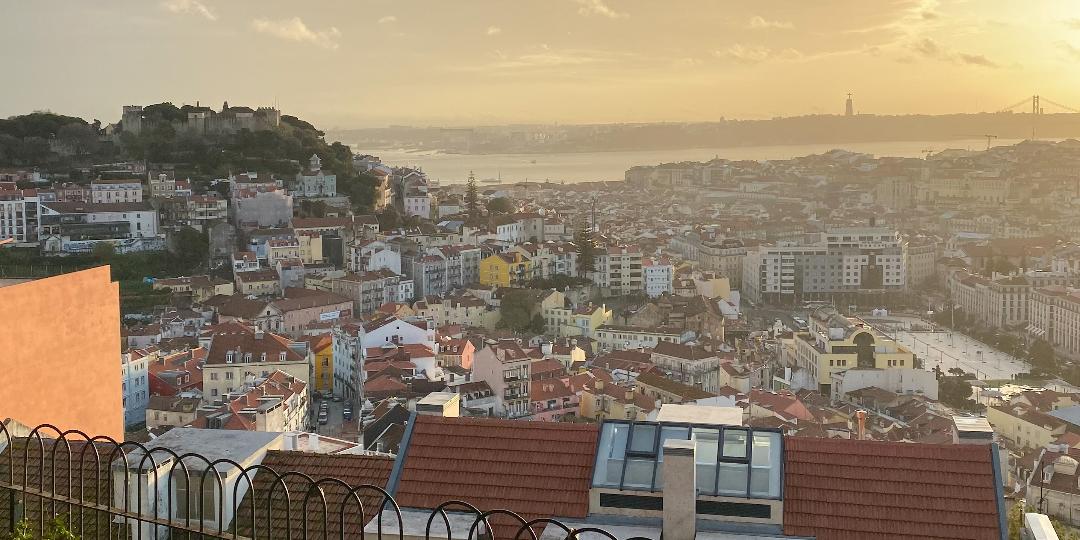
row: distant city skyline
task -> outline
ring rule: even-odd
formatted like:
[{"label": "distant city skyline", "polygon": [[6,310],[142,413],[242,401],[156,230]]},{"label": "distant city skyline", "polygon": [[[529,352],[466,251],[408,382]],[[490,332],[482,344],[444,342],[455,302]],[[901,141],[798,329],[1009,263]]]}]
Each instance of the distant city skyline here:
[{"label": "distant city skyline", "polygon": [[1066,0],[1012,1],[917,0],[861,1],[853,0],[734,2],[722,6],[712,0],[681,0],[664,4],[647,0],[522,0],[511,10],[496,0],[459,2],[451,9],[433,0],[325,1],[317,6],[284,1],[165,0],[161,1],[109,0],[92,4],[6,1],[0,27],[0,45],[5,51],[7,85],[0,118],[41,109],[109,122],[118,121],[122,105],[170,101],[177,103],[272,105],[331,130],[399,124],[444,125],[690,121],[845,113],[846,94],[854,94],[854,113],[895,114],[992,112],[1036,93],[1068,106],[1080,105],[1080,4]]}]

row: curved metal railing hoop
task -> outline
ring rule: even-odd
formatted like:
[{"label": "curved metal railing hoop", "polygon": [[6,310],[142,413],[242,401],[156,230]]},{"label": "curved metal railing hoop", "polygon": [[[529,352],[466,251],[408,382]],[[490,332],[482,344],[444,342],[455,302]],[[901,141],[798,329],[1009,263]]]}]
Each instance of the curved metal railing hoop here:
[{"label": "curved metal railing hoop", "polygon": [[[57,494],[56,483],[56,451],[62,441],[67,455],[68,467],[68,495],[70,498],[71,492],[71,481],[72,457],[71,446],[66,436],[71,431],[65,431],[57,435],[57,439],[54,439],[51,448],[49,457],[51,482],[49,489],[52,494]],[[56,506],[56,498],[50,499],[50,513],[53,517],[57,517]],[[67,505],[67,513],[70,514],[70,502]],[[70,529],[70,520],[68,526]]]},{"label": "curved metal railing hoop", "polygon": [[[599,534],[605,537],[609,540],[618,540],[614,535],[602,529],[594,527],[582,527],[584,528],[575,529],[569,533],[565,540],[580,540],[580,534],[587,533]],[[650,540],[648,539],[640,539],[643,540]],[[631,540],[635,539],[627,539]]]},{"label": "curved metal railing hoop", "polygon": [[[98,440],[108,440],[114,442],[111,438],[100,436],[87,438],[87,443],[80,452],[79,462],[80,464],[80,471],[83,471],[82,466],[86,461],[87,449],[93,449],[94,461],[94,502],[102,502],[100,490],[101,482],[101,457],[97,446]],[[78,500],[84,505],[89,502],[86,498],[85,487],[85,475],[80,473],[79,478],[79,496]],[[78,531],[72,531],[81,535],[85,529],[85,520],[86,506],[80,506],[79,513],[79,524]]]},{"label": "curved metal railing hoop", "polygon": [[[251,495],[249,499],[252,515],[251,540],[257,540],[256,511],[256,495],[252,477],[247,476],[249,472],[254,472],[257,476],[258,470],[265,470],[270,472],[275,478],[279,478],[278,473],[271,467],[260,464],[254,464],[241,470],[241,474],[247,482]],[[239,512],[242,502],[239,498],[239,490],[241,486],[240,478],[236,478],[238,480],[234,483],[232,500],[234,504],[233,511],[234,516],[233,521],[232,533],[234,537],[239,538]],[[268,508],[267,518],[268,520],[268,535],[270,530],[270,512]]]},{"label": "curved metal railing hoop", "polygon": [[[67,528],[71,530],[71,504],[70,499],[75,499],[75,490],[71,484],[71,472],[75,469],[71,460],[71,444],[68,440],[68,435],[80,435],[86,443],[82,448],[79,454],[79,501],[83,503],[83,462],[86,456],[86,446],[93,446],[90,442],[91,436],[84,433],[80,430],[68,430],[60,434],[67,450],[68,460],[67,496],[69,500],[65,504],[67,508],[67,512],[65,512]],[[60,445],[54,444],[51,459],[53,463],[53,495],[56,495],[56,448]],[[82,515],[83,508],[81,504],[79,510],[79,514]],[[54,506],[53,512],[55,515],[56,511]]]},{"label": "curved metal railing hoop", "polygon": [[[403,521],[400,507],[396,500],[383,488],[373,484],[362,484],[351,489],[349,494],[358,494],[361,490],[375,491],[382,497],[383,501],[376,515],[378,520],[377,525],[377,534],[379,539],[382,540],[383,530],[382,519],[382,515],[385,510],[387,503],[391,504],[394,510],[398,525],[399,533],[399,540],[404,540],[403,526]],[[367,521],[366,517],[363,513],[363,507],[361,503],[361,515],[363,523],[361,530],[361,540],[365,539],[365,530]]]},{"label": "curved metal railing hoop", "polygon": [[[146,448],[142,444],[129,441],[119,442],[112,440],[115,446],[110,454],[108,462],[111,465],[116,462],[117,455],[122,456],[123,462],[124,485],[123,494],[123,510],[125,514],[130,514],[130,468],[128,464],[128,459],[129,455],[124,447],[133,447],[141,450],[146,454]],[[110,469],[108,489],[110,499],[115,493],[115,477]],[[112,530],[114,521],[110,516],[109,523],[109,534],[112,538]]]},{"label": "curved metal railing hoop", "polygon": [[[157,447],[152,449],[148,449],[139,463],[139,470],[142,470],[145,465],[147,458],[149,458],[154,471],[154,480],[153,519],[159,518],[158,509],[160,505],[160,488],[159,490],[160,479],[158,471],[164,463],[163,461],[160,466],[153,457],[154,452],[163,454],[172,459],[174,464],[179,458],[178,454],[173,450],[163,447]],[[171,508],[172,499],[171,495],[172,489],[171,474],[166,482],[167,500]],[[155,540],[159,537],[159,528],[156,524],[153,528]],[[166,511],[166,518],[172,519],[169,515],[171,513],[168,508]],[[141,488],[142,482],[139,482],[139,491],[141,492]],[[139,495],[141,504],[141,493]],[[140,537],[141,535],[141,526],[140,528]]]},{"label": "curved metal railing hoop", "polygon": [[[293,476],[299,477],[307,482],[309,486],[314,485],[315,481],[312,477],[304,473],[293,471],[289,471],[283,474],[278,474],[277,480],[271,485],[268,495],[268,508],[272,508],[271,504],[274,492],[279,482],[283,489],[286,500],[286,520],[289,525],[286,529],[287,539],[292,540],[292,531],[291,496],[290,491],[285,481],[286,478]],[[270,523],[270,519],[268,515],[268,524]]]},{"label": "curved metal railing hoop", "polygon": [[[529,522],[518,514],[512,511],[504,509],[496,509],[483,512],[476,518],[470,527],[466,540],[473,540],[473,536],[478,530],[478,525],[482,522],[490,534],[491,532],[491,526],[488,518],[493,515],[506,515],[518,520],[523,526]],[[531,540],[538,540],[534,531],[530,528],[530,532]]]},{"label": "curved metal railing hoop", "polygon": [[542,524],[547,525],[555,525],[562,529],[566,534],[568,539],[573,534],[573,530],[562,522],[553,518],[537,518],[530,521],[520,527],[513,540],[521,540],[521,533],[527,530],[531,531],[533,538],[536,539],[536,534],[533,528],[536,525]]},{"label": "curved metal railing hoop", "polygon": [[[224,524],[225,516],[225,486],[222,479],[222,473],[218,469],[218,465],[229,465],[240,471],[243,475],[244,467],[233,459],[221,458],[210,463],[210,466],[202,473],[200,481],[200,493],[202,493],[202,486],[205,485],[206,478],[210,471],[213,471],[217,483],[218,503],[218,533],[221,534],[225,532]],[[201,514],[200,512],[200,521],[204,521]],[[234,511],[236,502],[231,507]],[[235,513],[233,518],[235,521]]]},{"label": "curved metal railing hoop", "polygon": [[[204,470],[210,468],[211,461],[200,454],[188,452],[180,455],[176,457],[175,461],[169,471],[169,480],[168,485],[170,504],[170,514],[172,511],[172,504],[175,469],[180,466],[184,471],[185,491],[185,504],[186,514],[182,519],[186,522],[190,522],[193,511],[191,507],[191,471],[186,462],[187,458],[192,458],[198,461],[202,461],[205,466]],[[200,537],[205,531],[205,522],[202,507],[202,486],[200,482],[198,497],[195,497],[195,502],[199,507],[199,529]]]},{"label": "curved metal railing hoop", "polygon": [[[44,444],[41,431],[47,429],[51,429],[58,435],[64,431],[51,424],[43,424],[36,427],[28,434],[24,451],[24,459],[23,484],[24,488],[29,488],[29,451],[31,444],[31,439],[36,439],[38,445],[40,462],[38,489],[40,493],[44,493],[45,469],[45,453]],[[44,495],[39,494],[39,514],[42,518],[39,523],[39,533],[41,537],[45,537],[45,499]]]},{"label": "curved metal railing hoop", "polygon": [[320,484],[321,480],[315,480],[306,491],[301,508],[302,512],[302,522],[303,526],[302,533],[302,538],[305,540],[309,537],[308,530],[308,513],[307,506],[313,492],[317,492],[322,503],[323,529],[323,539],[326,539],[328,523],[328,511],[325,494]]},{"label": "curved metal railing hoop", "polygon": [[451,500],[438,505],[429,515],[425,529],[425,539],[430,539],[430,528],[436,514],[440,515],[443,519],[446,528],[447,536],[447,540],[452,540],[452,531],[450,522],[445,510],[446,508],[454,506],[459,506],[467,509],[475,515],[479,517],[482,513],[478,508],[467,502],[458,500]]}]

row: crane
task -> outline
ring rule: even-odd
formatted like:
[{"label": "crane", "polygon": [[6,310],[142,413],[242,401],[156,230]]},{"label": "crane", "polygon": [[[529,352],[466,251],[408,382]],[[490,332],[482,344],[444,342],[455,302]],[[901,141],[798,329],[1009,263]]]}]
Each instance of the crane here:
[{"label": "crane", "polygon": [[997,135],[993,135],[988,134],[983,136],[987,139],[987,149],[988,151],[991,147],[991,140],[999,137]]},{"label": "crane", "polygon": [[925,159],[929,161],[929,157],[933,154],[934,150],[933,148],[925,148],[927,149],[923,149],[920,151],[926,155]]}]

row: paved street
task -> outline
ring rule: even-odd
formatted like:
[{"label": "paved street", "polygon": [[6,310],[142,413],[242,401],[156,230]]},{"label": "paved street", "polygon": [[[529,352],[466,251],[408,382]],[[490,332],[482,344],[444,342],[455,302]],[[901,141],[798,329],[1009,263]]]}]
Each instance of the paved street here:
[{"label": "paved street", "polygon": [[[353,410],[353,419],[347,422],[343,421],[343,412],[344,402],[335,402],[329,399],[316,400],[312,402],[312,422],[316,428],[315,432],[321,435],[355,441],[357,434],[358,411],[354,405]],[[328,405],[328,423],[325,425],[319,425],[317,421],[320,405],[325,401]]]}]

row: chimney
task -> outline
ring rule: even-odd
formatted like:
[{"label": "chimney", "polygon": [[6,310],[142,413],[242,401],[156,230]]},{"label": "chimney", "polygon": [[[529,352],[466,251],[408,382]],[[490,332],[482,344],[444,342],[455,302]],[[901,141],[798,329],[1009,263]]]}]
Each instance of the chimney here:
[{"label": "chimney", "polygon": [[860,440],[865,440],[865,426],[866,414],[867,414],[865,410],[859,410],[856,412],[857,422],[858,420],[857,439]]},{"label": "chimney", "polygon": [[666,540],[694,540],[696,536],[696,472],[695,459],[696,440],[688,440],[666,439],[663,446],[664,459],[663,490],[663,512],[662,537]]},{"label": "chimney", "polygon": [[256,329],[254,336],[255,339],[260,340],[264,338],[265,332],[261,329]]},{"label": "chimney", "polygon": [[308,448],[310,452],[318,453],[320,448],[319,439],[319,435],[315,433],[310,433],[308,437]]},{"label": "chimney", "polygon": [[285,434],[284,439],[284,450],[298,450],[298,445],[299,433],[294,432],[290,432]]},{"label": "chimney", "polygon": [[598,391],[602,391],[604,387],[604,381],[601,379],[597,379],[595,382],[595,389]]},{"label": "chimney", "polygon": [[634,400],[634,393],[632,389],[627,389],[624,396],[626,401],[631,402]]}]

